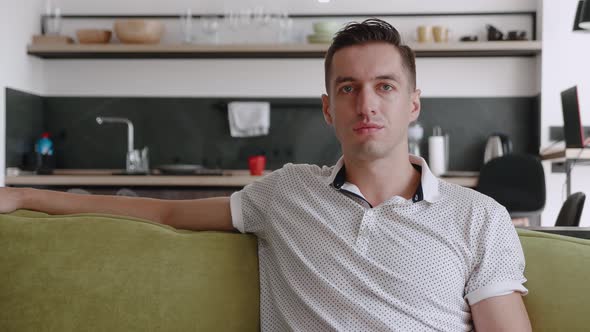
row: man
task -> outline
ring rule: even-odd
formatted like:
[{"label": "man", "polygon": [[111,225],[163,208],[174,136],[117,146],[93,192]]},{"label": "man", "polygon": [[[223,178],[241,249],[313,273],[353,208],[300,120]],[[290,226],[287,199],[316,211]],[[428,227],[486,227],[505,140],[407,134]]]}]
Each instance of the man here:
[{"label": "man", "polygon": [[476,329],[480,331],[496,330],[527,331],[531,329],[521,295],[526,294],[522,248],[507,211],[490,198],[471,190],[441,181],[432,175],[423,159],[408,154],[407,128],[420,114],[420,90],[416,89],[414,53],[406,46],[401,45],[399,33],[388,23],[374,19],[349,25],[337,34],[326,56],[325,69],[327,94],[322,96],[325,121],[333,126],[344,155],[334,167],[289,164],[226,198],[178,201],[106,196],[86,196],[27,189],[4,188],[0,195],[0,211],[7,212],[19,208],[39,210],[54,214],[98,212],[133,216],[153,220],[179,228],[195,230],[237,230],[258,235],[261,296],[261,323],[263,331],[380,330],[434,330],[455,331]]}]

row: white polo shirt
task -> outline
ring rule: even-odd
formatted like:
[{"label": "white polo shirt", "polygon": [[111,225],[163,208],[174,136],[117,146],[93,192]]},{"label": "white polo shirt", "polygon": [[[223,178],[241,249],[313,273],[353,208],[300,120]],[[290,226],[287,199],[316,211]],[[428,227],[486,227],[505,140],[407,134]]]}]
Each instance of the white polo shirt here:
[{"label": "white polo shirt", "polygon": [[424,160],[410,155],[410,161],[421,170],[421,184],[411,200],[396,196],[375,207],[369,206],[356,186],[345,182],[342,158],[334,167],[288,164],[231,196],[231,210],[234,227],[242,232],[255,233],[258,238],[262,331],[324,331],[333,330],[366,331],[423,331],[427,330],[468,331],[473,329],[469,305],[487,298],[516,291],[526,294],[528,289],[523,288],[525,260],[519,240],[506,209],[492,199],[473,190],[445,182],[433,176]]}]

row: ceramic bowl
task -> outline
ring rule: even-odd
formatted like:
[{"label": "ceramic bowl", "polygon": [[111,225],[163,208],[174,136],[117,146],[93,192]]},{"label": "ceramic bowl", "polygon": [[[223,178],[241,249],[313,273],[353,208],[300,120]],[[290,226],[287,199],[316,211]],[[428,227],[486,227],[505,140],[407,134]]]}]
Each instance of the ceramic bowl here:
[{"label": "ceramic bowl", "polygon": [[164,31],[164,27],[162,22],[155,20],[145,20],[136,19],[132,20],[117,20],[114,25],[114,30],[118,39],[123,43],[144,44],[150,44],[159,43]]},{"label": "ceramic bowl", "polygon": [[79,43],[84,44],[100,44],[109,43],[110,40],[113,33],[109,30],[93,29],[81,29],[76,31],[76,35]]}]

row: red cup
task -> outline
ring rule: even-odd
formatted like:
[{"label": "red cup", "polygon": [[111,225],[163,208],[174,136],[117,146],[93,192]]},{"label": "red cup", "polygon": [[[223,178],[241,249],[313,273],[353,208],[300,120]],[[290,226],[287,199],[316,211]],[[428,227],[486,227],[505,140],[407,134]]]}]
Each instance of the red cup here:
[{"label": "red cup", "polygon": [[248,163],[250,171],[250,174],[253,175],[257,176],[262,175],[265,168],[266,161],[266,157],[263,155],[257,155],[255,156],[250,156],[248,159]]}]

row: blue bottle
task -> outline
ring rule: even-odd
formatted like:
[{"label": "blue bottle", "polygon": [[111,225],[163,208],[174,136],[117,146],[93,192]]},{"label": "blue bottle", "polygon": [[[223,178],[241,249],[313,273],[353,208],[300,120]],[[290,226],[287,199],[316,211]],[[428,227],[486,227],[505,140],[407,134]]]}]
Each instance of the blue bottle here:
[{"label": "blue bottle", "polygon": [[53,142],[50,138],[50,133],[44,132],[39,140],[35,143],[35,150],[37,158],[36,167],[36,174],[52,174],[55,163],[53,146]]},{"label": "blue bottle", "polygon": [[52,156],[53,154],[53,143],[51,139],[48,137],[50,137],[50,133],[46,132],[44,132],[41,137],[37,142],[36,147],[36,152],[41,155],[47,155]]}]

